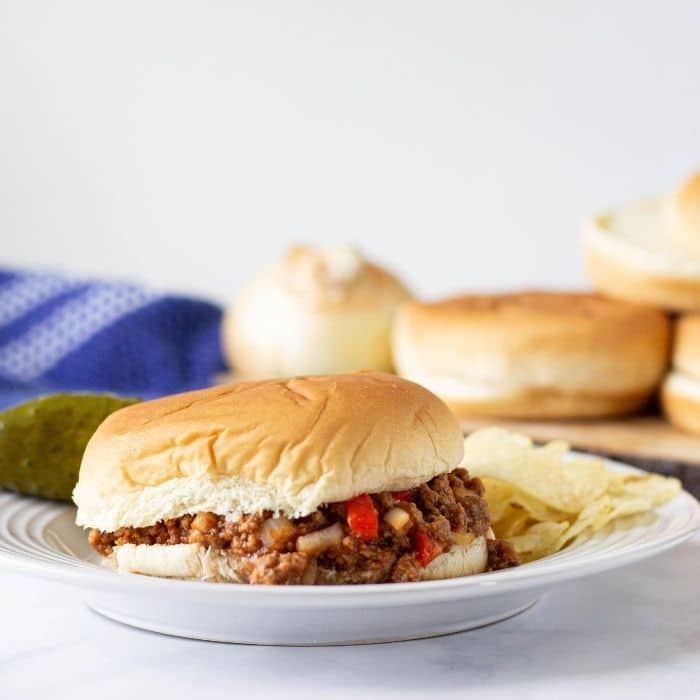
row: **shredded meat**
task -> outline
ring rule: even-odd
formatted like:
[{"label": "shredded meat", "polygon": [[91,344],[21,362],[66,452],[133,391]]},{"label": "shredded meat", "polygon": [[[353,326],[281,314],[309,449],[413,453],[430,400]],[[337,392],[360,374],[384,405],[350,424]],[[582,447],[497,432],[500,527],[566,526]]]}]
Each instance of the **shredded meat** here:
[{"label": "shredded meat", "polygon": [[[195,543],[226,551],[241,578],[251,583],[274,584],[316,583],[321,584],[347,584],[415,581],[420,579],[422,567],[417,558],[412,534],[418,530],[425,532],[443,553],[454,544],[453,533],[470,533],[476,536],[485,536],[489,528],[489,518],[482,483],[462,468],[440,475],[404,494],[381,493],[370,495],[379,518],[379,537],[365,541],[354,537],[346,522],[345,503],[329,504],[308,516],[291,521],[288,526],[272,530],[273,536],[262,537],[263,526],[274,514],[267,512],[243,516],[235,522],[210,512],[190,514],[160,522],[150,527],[122,528],[113,532],[90,531],[89,543],[104,556],[109,555],[114,547],[129,543],[150,545],[161,544]],[[295,551],[298,537],[327,527],[341,522],[344,535],[339,545],[329,547],[314,556]],[[490,540],[488,546],[490,571],[517,565],[517,557],[512,547],[505,542]],[[383,520],[383,515],[395,506],[402,509],[409,515],[409,524],[399,532]]]}]

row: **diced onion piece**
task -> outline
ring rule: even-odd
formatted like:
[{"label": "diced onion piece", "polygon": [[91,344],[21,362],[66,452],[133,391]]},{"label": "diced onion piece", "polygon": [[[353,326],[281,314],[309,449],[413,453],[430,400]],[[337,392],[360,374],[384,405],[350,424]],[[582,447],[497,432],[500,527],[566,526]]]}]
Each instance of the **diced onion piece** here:
[{"label": "diced onion piece", "polygon": [[496,538],[495,534],[492,528],[490,526],[489,528],[486,535],[486,539],[493,540],[497,539]]},{"label": "diced onion piece", "polygon": [[475,539],[475,535],[471,533],[467,533],[453,532],[453,537],[455,544],[462,546],[467,546],[471,544]]},{"label": "diced onion piece", "polygon": [[288,518],[284,517],[268,518],[262,525],[260,534],[264,545],[270,549],[279,548],[283,547],[287,540],[293,536],[294,532],[294,526]]},{"label": "diced onion piece", "polygon": [[403,530],[410,521],[410,515],[403,508],[397,507],[393,507],[385,513],[383,517],[384,521],[388,523],[394,530],[399,531]]},{"label": "diced onion piece", "polygon": [[297,551],[301,553],[310,554],[316,554],[321,552],[330,547],[336,546],[341,543],[344,534],[343,527],[340,523],[336,523],[326,528],[300,536],[297,540]]}]

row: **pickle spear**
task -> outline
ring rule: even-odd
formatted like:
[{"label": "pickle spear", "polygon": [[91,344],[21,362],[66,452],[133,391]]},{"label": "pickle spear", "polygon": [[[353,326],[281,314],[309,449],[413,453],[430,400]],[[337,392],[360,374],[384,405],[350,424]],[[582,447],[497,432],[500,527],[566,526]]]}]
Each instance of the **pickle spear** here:
[{"label": "pickle spear", "polygon": [[77,481],[82,455],[88,441],[100,423],[111,413],[139,400],[108,394],[74,393],[62,393],[42,396],[0,412],[0,487],[30,496],[70,501],[73,488]]}]

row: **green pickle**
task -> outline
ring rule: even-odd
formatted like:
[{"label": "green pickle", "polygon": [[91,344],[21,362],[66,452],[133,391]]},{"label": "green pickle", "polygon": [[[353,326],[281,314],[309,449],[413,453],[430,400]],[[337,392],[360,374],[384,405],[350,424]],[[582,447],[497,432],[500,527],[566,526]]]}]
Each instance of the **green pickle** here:
[{"label": "green pickle", "polygon": [[88,441],[98,426],[107,416],[120,408],[138,402],[138,399],[120,397],[109,394],[71,393],[62,393],[42,396],[0,412],[0,487],[26,495],[69,501],[76,482],[83,453]]}]

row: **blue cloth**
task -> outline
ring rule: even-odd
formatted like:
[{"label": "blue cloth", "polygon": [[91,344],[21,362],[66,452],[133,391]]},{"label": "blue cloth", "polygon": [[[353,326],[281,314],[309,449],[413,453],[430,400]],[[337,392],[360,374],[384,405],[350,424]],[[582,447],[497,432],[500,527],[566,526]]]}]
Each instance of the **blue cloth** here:
[{"label": "blue cloth", "polygon": [[0,269],[0,406],[7,406],[41,393],[76,390],[107,391],[146,398],[207,386],[224,367],[220,339],[221,308],[209,302],[179,296],[163,295],[132,284],[73,280],[56,274],[28,273]]}]

